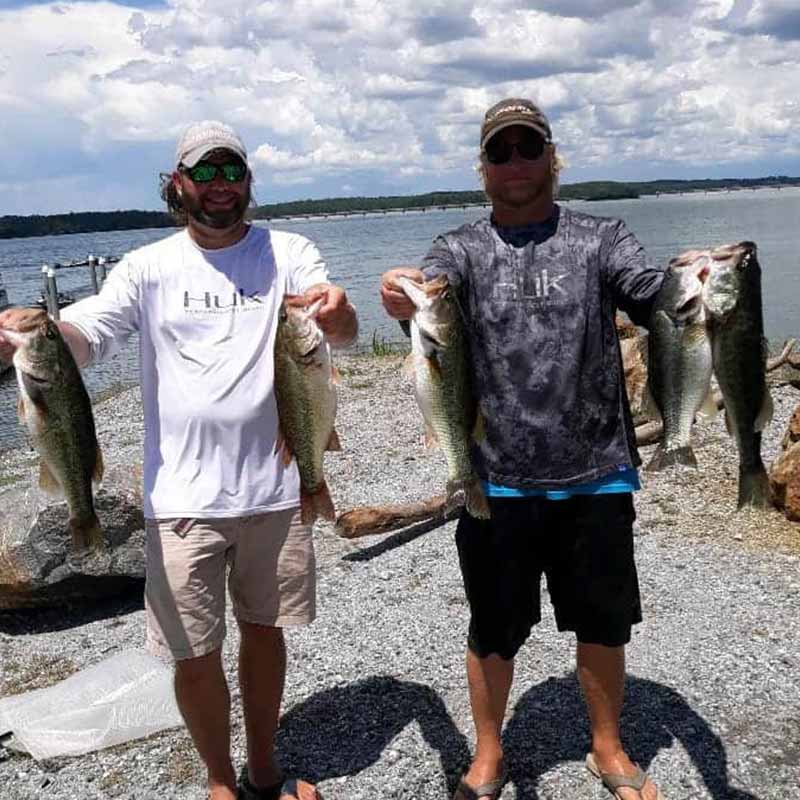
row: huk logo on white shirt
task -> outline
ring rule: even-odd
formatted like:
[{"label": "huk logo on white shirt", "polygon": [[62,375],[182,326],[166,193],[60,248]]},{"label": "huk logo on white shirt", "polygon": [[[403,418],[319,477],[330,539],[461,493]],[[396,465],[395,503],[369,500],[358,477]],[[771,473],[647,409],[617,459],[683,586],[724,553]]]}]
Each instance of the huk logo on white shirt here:
[{"label": "huk logo on white shirt", "polygon": [[192,295],[188,290],[184,292],[183,306],[187,313],[224,313],[234,311],[254,310],[264,303],[256,291],[248,295],[240,288],[228,296],[221,299],[219,295],[205,292],[197,296]]}]

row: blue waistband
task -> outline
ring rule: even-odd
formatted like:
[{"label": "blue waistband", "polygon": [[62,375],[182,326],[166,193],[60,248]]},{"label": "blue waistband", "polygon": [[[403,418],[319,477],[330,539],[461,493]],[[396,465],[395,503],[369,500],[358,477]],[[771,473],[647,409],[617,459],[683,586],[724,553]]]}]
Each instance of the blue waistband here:
[{"label": "blue waistband", "polygon": [[564,500],[576,495],[592,495],[631,492],[639,490],[641,486],[636,468],[622,466],[615,472],[594,481],[579,484],[561,489],[542,489],[538,488],[522,489],[495,484],[482,480],[483,487],[487,496],[504,498],[518,497],[541,496],[551,500]]}]

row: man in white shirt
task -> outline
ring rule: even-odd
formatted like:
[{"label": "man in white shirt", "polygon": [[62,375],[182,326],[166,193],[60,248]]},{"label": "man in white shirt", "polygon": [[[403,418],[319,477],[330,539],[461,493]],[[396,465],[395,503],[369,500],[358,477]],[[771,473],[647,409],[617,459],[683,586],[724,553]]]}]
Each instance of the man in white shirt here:
[{"label": "man in white shirt", "polygon": [[[206,121],[189,126],[178,141],[174,171],[161,190],[170,210],[185,227],[172,236],[129,253],[109,275],[100,293],[65,309],[59,327],[80,366],[110,357],[133,332],[139,333],[141,387],[145,419],[144,464],[144,507],[147,531],[147,642],[151,652],[176,659],[175,688],[179,707],[207,771],[210,800],[314,800],[320,796],[310,783],[284,778],[274,760],[274,743],[284,682],[286,658],[282,627],[311,622],[315,615],[315,564],[311,529],[299,520],[299,479],[295,463],[285,464],[279,451],[273,353],[279,308],[285,294],[303,295],[307,303],[325,298],[316,318],[332,346],[347,346],[357,335],[357,316],[343,289],[329,284],[327,271],[316,247],[302,236],[251,226],[245,220],[252,185],[246,150],[239,136],[224,122]],[[238,788],[230,753],[230,698],[220,655],[225,629],[225,573],[241,635],[239,677],[247,738],[247,769]],[[9,359],[12,347],[0,335],[0,358]],[[13,321],[14,309],[0,314],[0,327]]]}]

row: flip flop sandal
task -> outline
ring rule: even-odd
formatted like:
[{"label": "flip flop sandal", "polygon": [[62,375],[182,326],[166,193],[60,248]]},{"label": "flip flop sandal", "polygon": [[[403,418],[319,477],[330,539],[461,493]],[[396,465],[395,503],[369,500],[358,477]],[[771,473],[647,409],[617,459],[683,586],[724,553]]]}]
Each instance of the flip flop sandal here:
[{"label": "flip flop sandal", "polygon": [[284,783],[283,780],[266,787],[260,788],[251,783],[246,773],[240,780],[237,793],[237,800],[279,800]]},{"label": "flip flop sandal", "polygon": [[[248,776],[244,775],[240,781],[237,796],[237,800],[278,800],[283,795],[288,795],[293,798],[299,798],[297,778],[288,778],[267,787],[259,788],[251,783]],[[316,800],[323,800],[322,796],[317,789],[315,793]]]},{"label": "flip flop sandal", "polygon": [[464,779],[460,779],[452,800],[481,800],[484,798],[489,798],[489,800],[498,800],[501,794],[508,777],[505,771],[496,779],[476,787],[473,787],[466,783]]},{"label": "flip flop sandal", "polygon": [[[617,800],[624,800],[619,793],[619,789],[628,788],[638,792],[642,798],[642,791],[648,779],[648,775],[635,763],[636,770],[634,774],[630,776],[605,773],[600,770],[592,753],[589,753],[586,758],[586,767],[595,777],[599,779]],[[666,800],[660,790],[656,786],[657,800]]]}]

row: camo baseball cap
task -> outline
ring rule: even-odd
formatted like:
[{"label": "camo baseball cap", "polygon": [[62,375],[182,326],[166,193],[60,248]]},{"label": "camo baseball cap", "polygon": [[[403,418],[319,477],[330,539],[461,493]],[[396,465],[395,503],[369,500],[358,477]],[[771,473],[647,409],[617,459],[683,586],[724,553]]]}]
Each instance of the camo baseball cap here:
[{"label": "camo baseball cap", "polygon": [[548,143],[552,141],[552,136],[549,121],[539,107],[530,100],[519,98],[507,98],[490,107],[486,113],[481,127],[480,140],[481,149],[483,149],[490,138],[503,129],[513,125],[521,125],[531,128],[541,135]]},{"label": "camo baseball cap", "polygon": [[177,142],[175,157],[175,168],[182,164],[188,167],[193,167],[205,156],[214,150],[223,149],[233,152],[247,164],[247,153],[244,144],[233,128],[223,122],[212,120],[206,120],[190,124],[184,131]]}]

